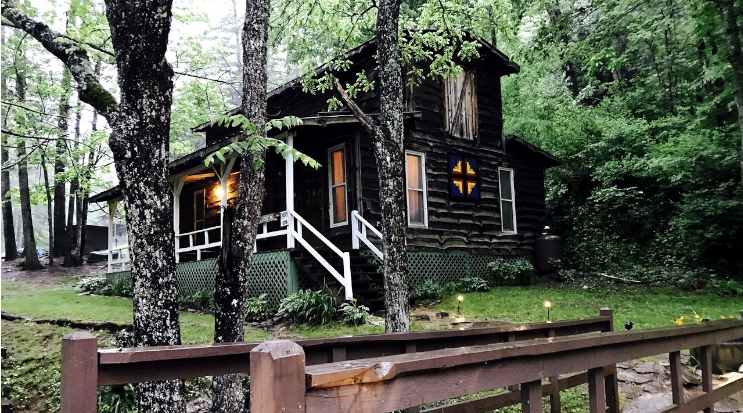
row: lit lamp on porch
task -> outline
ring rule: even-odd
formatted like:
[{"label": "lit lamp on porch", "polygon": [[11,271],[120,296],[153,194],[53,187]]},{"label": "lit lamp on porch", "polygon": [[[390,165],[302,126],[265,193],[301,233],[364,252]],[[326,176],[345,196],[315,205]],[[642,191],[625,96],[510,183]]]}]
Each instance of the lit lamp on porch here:
[{"label": "lit lamp on porch", "polygon": [[216,196],[220,198],[221,199],[224,194],[224,191],[222,187],[220,186],[218,186],[215,192]]},{"label": "lit lamp on porch", "polygon": [[547,316],[548,322],[551,322],[550,317],[550,312],[552,305],[550,301],[545,301],[543,305],[547,310]]},{"label": "lit lamp on porch", "polygon": [[461,315],[461,305],[464,299],[463,295],[459,295],[457,298],[458,303],[457,306],[457,314],[460,315]]}]

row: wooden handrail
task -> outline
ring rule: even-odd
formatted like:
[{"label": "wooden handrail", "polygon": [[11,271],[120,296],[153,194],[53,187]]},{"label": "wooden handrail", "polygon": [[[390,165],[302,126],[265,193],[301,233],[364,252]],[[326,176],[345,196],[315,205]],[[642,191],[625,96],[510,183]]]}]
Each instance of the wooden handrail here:
[{"label": "wooden handrail", "polygon": [[[383,259],[383,254],[368,238],[366,233],[367,229],[371,231],[381,240],[383,240],[382,234],[359,214],[357,210],[353,210],[351,215],[352,225],[352,249],[359,249],[359,240],[363,242],[379,259]],[[361,230],[359,230],[359,223],[361,223]]]}]

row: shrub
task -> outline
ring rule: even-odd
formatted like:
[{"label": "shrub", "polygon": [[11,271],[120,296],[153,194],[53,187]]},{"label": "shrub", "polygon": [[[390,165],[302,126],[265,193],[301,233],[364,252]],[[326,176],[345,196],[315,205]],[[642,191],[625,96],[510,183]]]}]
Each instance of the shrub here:
[{"label": "shrub", "polygon": [[256,297],[249,297],[246,301],[245,306],[245,310],[246,320],[254,322],[263,321],[271,316],[271,312],[266,298],[268,294],[264,293]]},{"label": "shrub", "polygon": [[549,259],[549,263],[554,269],[553,273],[553,277],[557,280],[563,282],[573,282],[577,279],[578,273],[575,269],[568,268],[564,261],[560,259]]},{"label": "shrub", "polygon": [[103,386],[98,388],[98,412],[103,413],[132,413],[137,411],[137,394],[133,385],[128,384],[123,386]]},{"label": "shrub", "polygon": [[214,308],[214,295],[213,291],[204,289],[198,291],[191,295],[181,297],[181,303],[193,304],[195,306],[202,308]]},{"label": "shrub", "polygon": [[467,277],[463,278],[456,283],[457,290],[461,292],[479,292],[488,291],[489,289],[487,282],[483,279],[479,277]]},{"label": "shrub", "polygon": [[110,295],[122,297],[133,297],[133,288],[130,279],[123,277],[118,277],[114,282],[112,286],[110,286]]},{"label": "shrub", "polygon": [[535,277],[535,272],[531,263],[525,259],[519,259],[512,263],[502,258],[497,258],[496,260],[488,264],[497,284],[514,285],[523,285],[530,284]]},{"label": "shrub", "polygon": [[281,302],[278,311],[279,316],[295,323],[304,323],[312,325],[321,325],[326,324],[332,321],[335,310],[336,298],[324,291],[305,290],[301,290],[285,298]]},{"label": "shrub", "polygon": [[100,275],[98,276],[85,277],[80,280],[76,286],[78,290],[85,293],[89,293],[101,295],[111,295],[111,287],[105,277]]},{"label": "shrub", "polygon": [[337,311],[340,315],[340,320],[345,324],[352,326],[359,326],[368,323],[369,317],[369,308],[358,304],[356,299],[353,299],[349,302],[343,303]]},{"label": "shrub", "polygon": [[726,296],[743,296],[743,283],[735,280],[729,279],[721,279],[714,275],[712,275],[707,285],[707,290],[714,294]]},{"label": "shrub", "polygon": [[450,296],[457,292],[458,288],[456,283],[452,282],[449,282],[444,285],[441,290],[441,296],[444,297]]},{"label": "shrub", "polygon": [[436,300],[441,298],[442,294],[442,287],[432,279],[428,278],[422,283],[417,285],[411,290],[410,295],[410,299],[414,301],[427,300]]}]

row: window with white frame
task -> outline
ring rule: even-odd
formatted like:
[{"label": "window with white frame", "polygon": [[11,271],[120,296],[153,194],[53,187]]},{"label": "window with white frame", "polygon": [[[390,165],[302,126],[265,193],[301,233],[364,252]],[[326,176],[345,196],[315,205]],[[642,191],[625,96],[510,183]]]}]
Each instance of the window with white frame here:
[{"label": "window with white frame", "polygon": [[514,173],[513,169],[507,168],[498,168],[501,206],[501,228],[503,233],[517,233],[516,218],[515,198],[514,179]]},{"label": "window with white frame", "polygon": [[414,226],[427,227],[427,194],[425,168],[425,154],[418,152],[406,151],[406,164],[407,214],[409,226]]},{"label": "window with white frame", "polygon": [[328,150],[329,158],[329,166],[330,210],[330,227],[346,225],[348,221],[347,210],[347,183],[345,167],[345,145],[339,145]]}]

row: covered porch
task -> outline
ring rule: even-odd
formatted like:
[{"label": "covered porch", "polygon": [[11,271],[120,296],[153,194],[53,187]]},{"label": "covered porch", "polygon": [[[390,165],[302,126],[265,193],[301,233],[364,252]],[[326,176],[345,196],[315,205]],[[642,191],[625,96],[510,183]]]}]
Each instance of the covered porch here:
[{"label": "covered porch", "polygon": [[[342,285],[347,299],[352,298],[350,249],[360,249],[362,244],[380,258],[382,254],[378,247],[382,235],[362,215],[359,209],[364,203],[360,196],[359,134],[354,126],[355,121],[346,116],[305,118],[303,126],[274,136],[321,163],[322,167],[316,170],[295,162],[291,157],[285,159],[269,150],[265,165],[266,171],[266,195],[254,250],[258,253],[285,250],[304,250],[326,271]],[[237,204],[237,199],[241,165],[240,157],[234,156],[206,167],[204,163],[205,157],[237,138],[233,136],[176,160],[170,163],[176,262],[183,263],[204,260],[217,257],[222,244],[223,207]],[[128,242],[115,235],[112,220],[109,230],[108,273],[128,270],[130,257]],[[107,201],[112,217],[122,197],[118,187],[94,196],[93,202]]]}]

